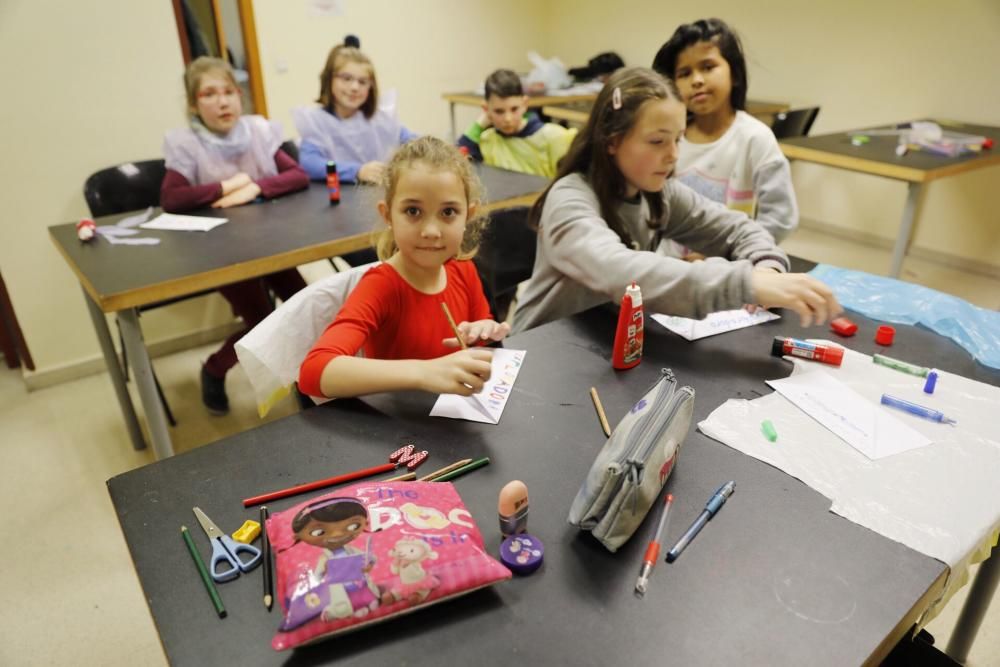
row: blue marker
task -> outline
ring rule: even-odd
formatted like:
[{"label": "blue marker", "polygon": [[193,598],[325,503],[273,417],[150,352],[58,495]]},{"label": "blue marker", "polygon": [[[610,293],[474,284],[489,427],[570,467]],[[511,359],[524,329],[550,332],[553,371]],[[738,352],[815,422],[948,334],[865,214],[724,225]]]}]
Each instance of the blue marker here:
[{"label": "blue marker", "polygon": [[929,420],[945,424],[957,424],[957,421],[946,417],[942,412],[925,407],[888,394],[883,394],[881,398],[881,404],[899,409]]},{"label": "blue marker", "polygon": [[671,563],[675,561],[687,546],[707,523],[719,510],[734,491],[735,483],[730,480],[717,490],[710,499],[705,508],[688,529],[666,555],[666,562]]}]

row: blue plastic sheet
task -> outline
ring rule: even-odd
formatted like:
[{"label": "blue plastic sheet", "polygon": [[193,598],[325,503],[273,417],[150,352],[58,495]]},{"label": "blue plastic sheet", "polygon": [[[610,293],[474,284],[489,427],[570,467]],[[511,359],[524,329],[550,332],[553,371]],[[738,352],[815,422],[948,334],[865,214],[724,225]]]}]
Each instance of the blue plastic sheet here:
[{"label": "blue plastic sheet", "polygon": [[919,324],[954,341],[965,349],[978,361],[988,367],[1000,369],[1000,312],[986,310],[971,304],[960,298],[918,285],[876,275],[820,264],[811,271],[812,275],[832,288],[841,305],[873,319],[904,324]]}]

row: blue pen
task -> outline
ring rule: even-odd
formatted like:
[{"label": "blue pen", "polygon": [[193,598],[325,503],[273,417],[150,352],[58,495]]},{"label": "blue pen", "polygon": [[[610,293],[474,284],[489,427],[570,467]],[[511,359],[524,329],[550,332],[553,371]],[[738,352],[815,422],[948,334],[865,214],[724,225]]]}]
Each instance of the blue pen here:
[{"label": "blue pen", "polygon": [[945,424],[957,424],[956,420],[948,418],[941,412],[927,407],[922,406],[888,394],[883,394],[881,398],[881,404],[903,410],[920,417],[933,421]]},{"label": "blue pen", "polygon": [[673,563],[704,526],[719,510],[735,490],[735,481],[729,481],[717,490],[710,499],[702,512],[666,555],[666,562]]}]

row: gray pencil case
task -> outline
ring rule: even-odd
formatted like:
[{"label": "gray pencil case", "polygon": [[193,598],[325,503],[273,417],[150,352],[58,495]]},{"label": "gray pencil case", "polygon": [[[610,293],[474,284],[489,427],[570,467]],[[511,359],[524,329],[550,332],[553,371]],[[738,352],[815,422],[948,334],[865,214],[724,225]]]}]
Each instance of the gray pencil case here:
[{"label": "gray pencil case", "polygon": [[590,532],[608,549],[614,552],[631,537],[659,495],[674,466],[682,443],[688,433],[692,418],[695,392],[690,386],[678,387],[673,372],[664,368],[659,379],[632,408],[618,424],[598,455],[572,505],[568,519],[570,523]]}]

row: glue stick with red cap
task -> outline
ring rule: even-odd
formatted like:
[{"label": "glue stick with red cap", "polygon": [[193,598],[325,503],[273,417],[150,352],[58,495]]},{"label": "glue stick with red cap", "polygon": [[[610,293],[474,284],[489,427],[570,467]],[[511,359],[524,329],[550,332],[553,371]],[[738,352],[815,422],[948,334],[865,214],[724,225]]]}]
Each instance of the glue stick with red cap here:
[{"label": "glue stick with red cap", "polygon": [[641,361],[642,355],[644,331],[643,332],[644,319],[641,292],[639,286],[633,281],[627,288],[622,299],[612,355],[612,366],[617,369],[628,369],[634,367]]},{"label": "glue stick with red cap", "polygon": [[795,356],[811,360],[818,361],[839,367],[843,361],[844,350],[840,347],[820,345],[793,338],[775,337],[772,346],[772,355],[780,357],[786,355]]}]

